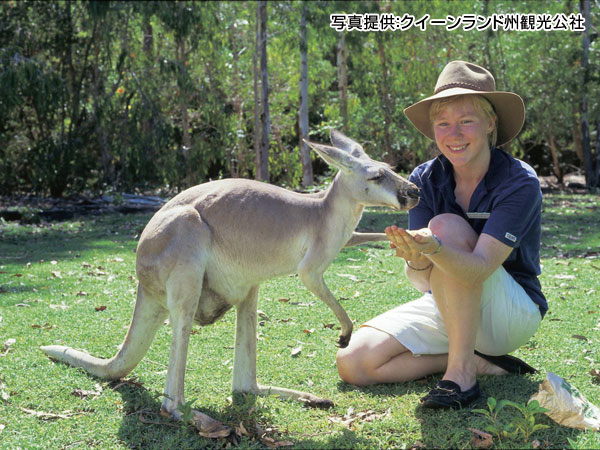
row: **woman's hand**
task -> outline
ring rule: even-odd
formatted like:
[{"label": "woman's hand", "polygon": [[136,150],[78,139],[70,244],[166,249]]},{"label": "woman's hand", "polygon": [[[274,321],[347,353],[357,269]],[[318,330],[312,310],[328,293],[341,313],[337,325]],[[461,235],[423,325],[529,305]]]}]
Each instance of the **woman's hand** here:
[{"label": "woman's hand", "polygon": [[423,262],[428,259],[420,252],[432,253],[438,246],[438,244],[429,228],[424,228],[417,230],[407,230],[393,225],[385,229],[386,234],[391,242],[390,247],[396,249],[396,255],[403,258],[408,261]]}]

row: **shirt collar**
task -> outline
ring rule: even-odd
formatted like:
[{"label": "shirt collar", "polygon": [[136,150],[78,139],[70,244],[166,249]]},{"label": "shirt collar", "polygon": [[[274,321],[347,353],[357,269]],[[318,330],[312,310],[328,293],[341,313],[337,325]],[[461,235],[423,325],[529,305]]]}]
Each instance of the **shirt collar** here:
[{"label": "shirt collar", "polygon": [[[504,151],[494,146],[491,151],[490,165],[484,177],[485,186],[489,191],[497,186],[508,177],[510,167],[510,163]],[[452,164],[444,155],[440,154],[435,159],[432,165],[432,169],[429,174],[430,181],[436,188],[441,188],[454,181]]]},{"label": "shirt collar", "polygon": [[437,188],[441,188],[452,182],[453,182],[453,171],[452,166],[450,162],[444,155],[440,154],[434,160],[431,166],[431,169],[428,176],[432,185]]},{"label": "shirt collar", "polygon": [[499,148],[495,147],[491,151],[490,165],[484,178],[486,187],[490,190],[496,187],[504,180],[508,179],[510,168],[510,161],[505,152]]}]

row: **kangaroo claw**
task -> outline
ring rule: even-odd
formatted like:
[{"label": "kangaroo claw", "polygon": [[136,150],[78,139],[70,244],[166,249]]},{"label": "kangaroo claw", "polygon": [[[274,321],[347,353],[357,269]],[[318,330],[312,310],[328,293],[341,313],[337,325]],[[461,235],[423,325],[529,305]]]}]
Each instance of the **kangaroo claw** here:
[{"label": "kangaroo claw", "polygon": [[336,343],[336,346],[339,348],[346,348],[348,345],[350,341],[350,336],[348,336],[340,335]]}]

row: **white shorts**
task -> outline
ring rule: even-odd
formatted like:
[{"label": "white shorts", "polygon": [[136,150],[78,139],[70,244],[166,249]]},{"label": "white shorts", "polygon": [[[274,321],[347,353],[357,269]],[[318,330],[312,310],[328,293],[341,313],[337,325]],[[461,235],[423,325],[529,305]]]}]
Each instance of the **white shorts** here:
[{"label": "white shorts", "polygon": [[[526,343],[538,328],[542,318],[538,307],[530,298],[524,290],[501,265],[484,283],[481,304],[481,313],[475,348],[481,353],[491,355],[501,355],[510,353]],[[362,325],[375,328],[391,335],[415,355],[448,353],[448,338],[445,326],[432,294],[429,292],[418,299],[392,309],[374,318]]]}]

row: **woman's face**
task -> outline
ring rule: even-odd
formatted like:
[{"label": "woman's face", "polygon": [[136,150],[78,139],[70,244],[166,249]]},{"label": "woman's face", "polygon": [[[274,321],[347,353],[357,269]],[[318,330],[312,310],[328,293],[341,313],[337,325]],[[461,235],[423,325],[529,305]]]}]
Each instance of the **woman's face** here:
[{"label": "woman's face", "polygon": [[433,121],[433,127],[436,143],[441,152],[456,168],[472,166],[486,158],[489,150],[488,135],[493,129],[494,121],[478,111],[470,101],[464,97],[445,106]]}]

